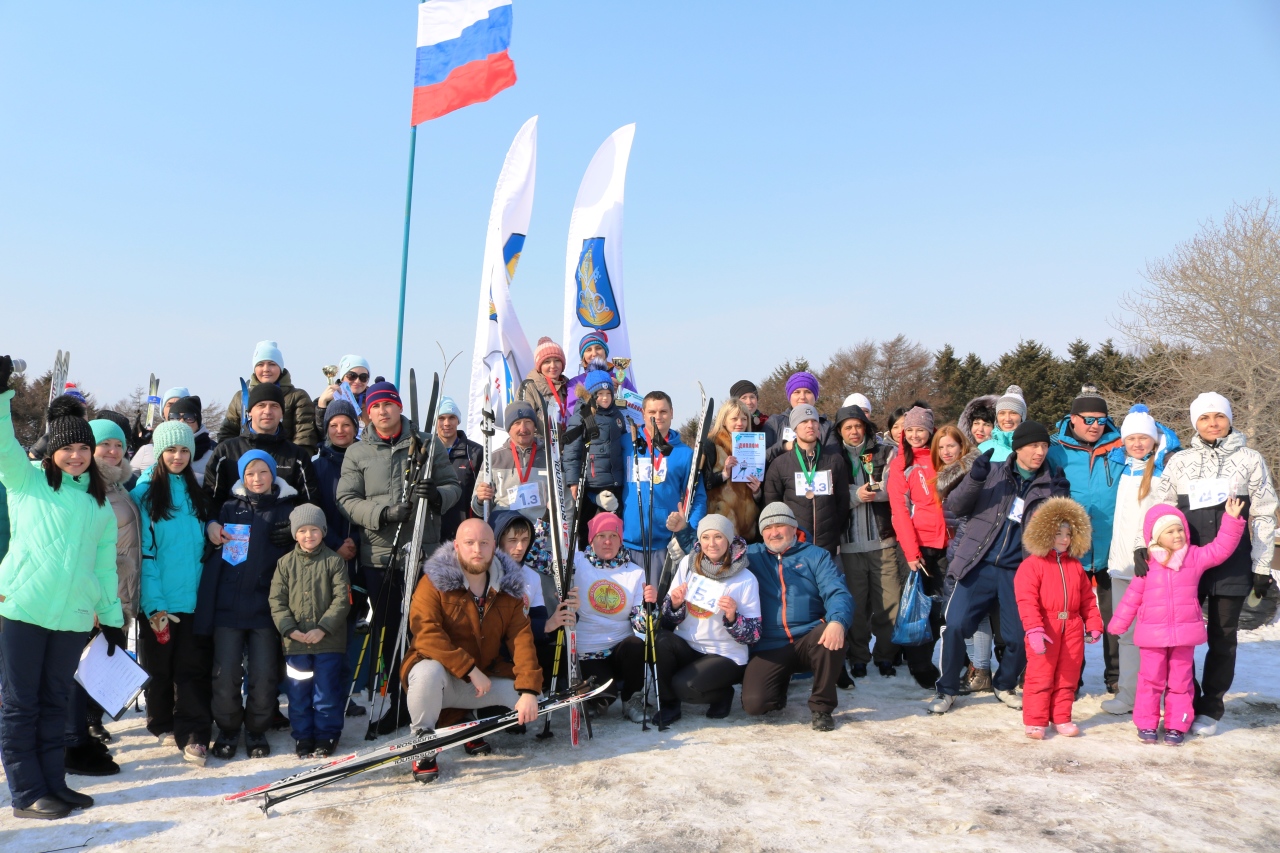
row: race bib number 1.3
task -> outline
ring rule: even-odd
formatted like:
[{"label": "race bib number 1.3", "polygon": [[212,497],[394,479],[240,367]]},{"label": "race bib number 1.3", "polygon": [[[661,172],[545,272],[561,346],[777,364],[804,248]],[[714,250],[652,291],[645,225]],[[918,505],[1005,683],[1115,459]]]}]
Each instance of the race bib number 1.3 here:
[{"label": "race bib number 1.3", "polygon": [[537,507],[541,505],[538,483],[526,483],[508,489],[509,509],[518,510]]}]

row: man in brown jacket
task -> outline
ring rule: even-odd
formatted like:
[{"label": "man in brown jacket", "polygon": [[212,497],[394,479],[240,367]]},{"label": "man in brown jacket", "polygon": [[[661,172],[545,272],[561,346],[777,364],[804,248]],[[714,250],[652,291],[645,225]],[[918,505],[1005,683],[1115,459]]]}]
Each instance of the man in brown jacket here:
[{"label": "man in brown jacket", "polygon": [[[410,621],[413,643],[401,669],[412,727],[415,731],[433,731],[443,708],[476,709],[496,705],[515,708],[521,725],[535,721],[538,714],[537,698],[543,679],[525,606],[522,569],[504,554],[496,553],[493,530],[480,519],[468,519],[460,525],[454,542],[442,545],[424,566],[424,573],[411,598]],[[434,756],[414,763],[414,776],[422,782],[434,781],[438,772]],[[484,751],[482,742],[467,751]]]}]

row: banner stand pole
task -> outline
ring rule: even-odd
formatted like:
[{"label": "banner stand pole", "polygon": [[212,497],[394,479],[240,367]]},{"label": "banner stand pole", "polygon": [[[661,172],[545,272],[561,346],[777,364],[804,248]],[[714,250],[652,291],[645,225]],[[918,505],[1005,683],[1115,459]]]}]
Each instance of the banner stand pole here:
[{"label": "banner stand pole", "polygon": [[410,151],[405,211],[399,295],[395,367],[393,380],[399,389],[400,386],[407,278],[407,269],[414,180],[414,169],[416,149],[416,137],[417,125],[411,126]]}]

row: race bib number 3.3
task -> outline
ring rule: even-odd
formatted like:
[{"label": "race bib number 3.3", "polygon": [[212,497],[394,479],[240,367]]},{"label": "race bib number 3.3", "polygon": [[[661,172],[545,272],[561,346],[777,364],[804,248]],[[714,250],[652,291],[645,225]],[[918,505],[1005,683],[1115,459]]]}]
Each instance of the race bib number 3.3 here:
[{"label": "race bib number 3.3", "polygon": [[1191,482],[1188,493],[1189,509],[1196,510],[1225,503],[1228,498],[1233,496],[1233,490],[1231,480],[1227,478],[1197,479]]},{"label": "race bib number 3.3", "polygon": [[812,484],[810,484],[803,472],[798,472],[794,474],[796,495],[802,497],[808,495],[821,496],[830,495],[832,489],[831,472],[827,470],[814,472]]}]

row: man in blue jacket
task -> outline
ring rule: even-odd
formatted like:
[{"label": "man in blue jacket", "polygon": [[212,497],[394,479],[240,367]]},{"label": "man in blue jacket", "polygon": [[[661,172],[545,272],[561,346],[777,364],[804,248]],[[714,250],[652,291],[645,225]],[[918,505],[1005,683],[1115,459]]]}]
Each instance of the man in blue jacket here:
[{"label": "man in blue jacket", "polygon": [[[683,443],[678,432],[671,429],[673,409],[670,397],[662,391],[652,391],[643,398],[644,426],[633,435],[623,435],[622,447],[625,482],[621,497],[623,507],[624,543],[637,563],[642,563],[645,550],[644,531],[651,526],[647,571],[649,585],[658,586],[668,544],[673,534],[688,527],[696,528],[706,512],[706,493],[701,479],[697,482],[687,520],[680,513],[680,506],[693,462],[694,450]],[[665,436],[665,441],[654,442],[653,435]],[[653,484],[650,492],[650,469],[653,473]]]},{"label": "man in blue jacket", "polygon": [[[1084,569],[1095,581],[1097,601],[1105,626],[1110,621],[1113,611],[1111,578],[1107,570],[1117,495],[1122,467],[1108,460],[1109,452],[1124,445],[1119,430],[1109,417],[1107,404],[1093,385],[1084,385],[1072,404],[1071,413],[1059,422],[1050,446],[1049,461],[1064,472],[1071,485],[1071,497],[1086,509],[1092,526],[1092,548],[1081,559]],[[1103,640],[1104,678],[1108,692],[1116,692],[1119,675],[1119,655],[1118,638],[1107,632]]]},{"label": "man in blue jacket", "polygon": [[853,617],[853,601],[841,570],[827,551],[797,539],[797,522],[790,508],[780,501],[765,506],[758,523],[765,543],[748,546],[748,567],[759,583],[762,623],[760,641],[753,646],[742,685],[742,706],[748,715],[760,715],[785,707],[790,679],[795,672],[811,671],[814,675],[809,703],[814,731],[833,731],[832,711],[837,707],[836,681],[842,670],[845,639]]}]

